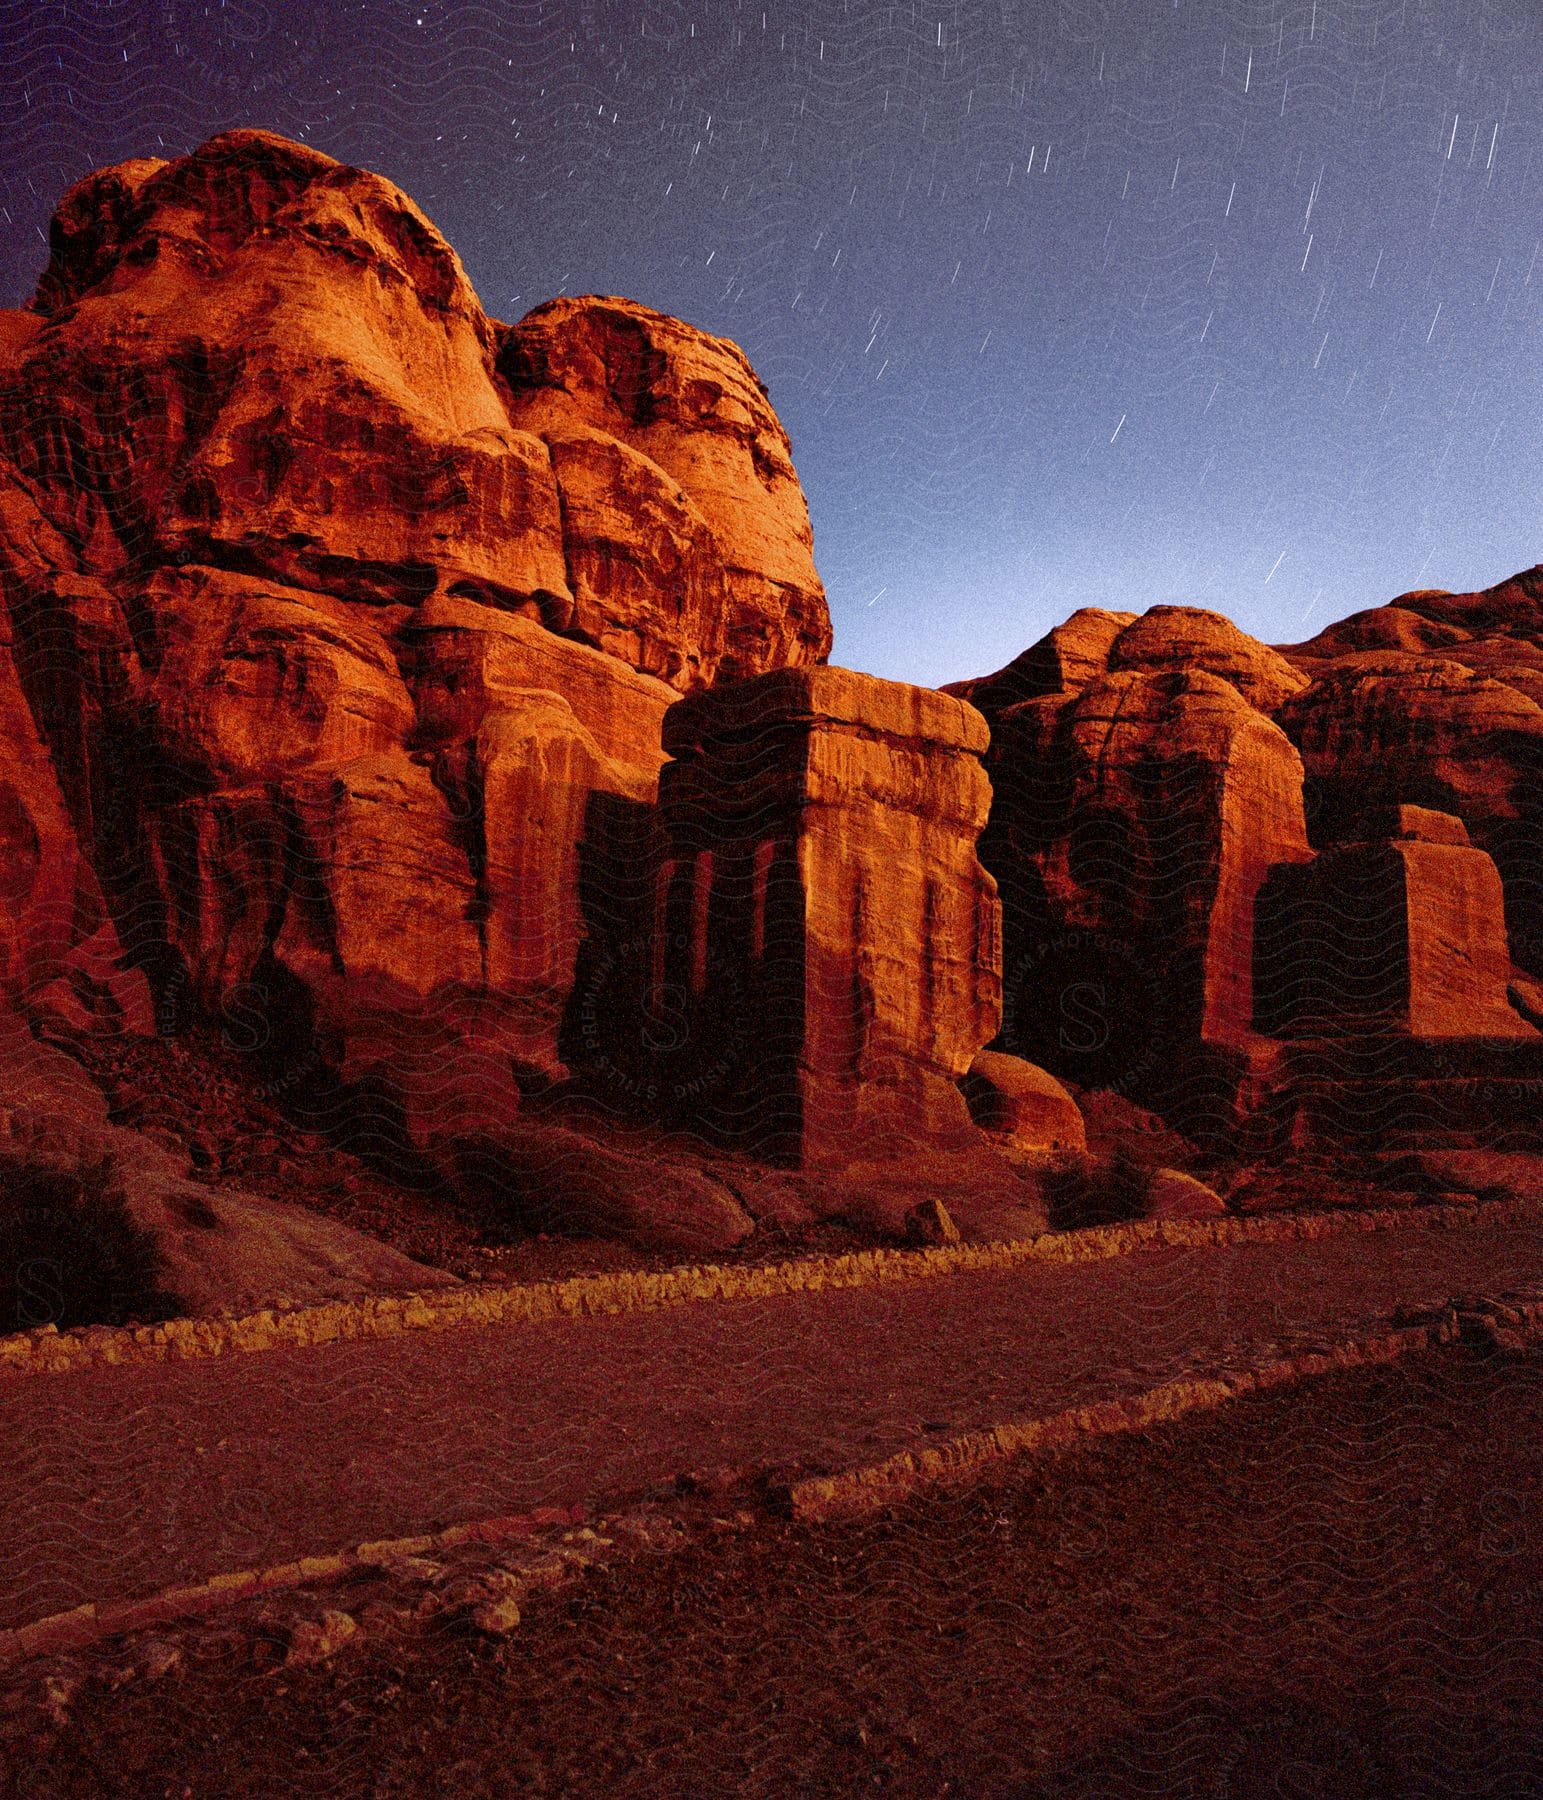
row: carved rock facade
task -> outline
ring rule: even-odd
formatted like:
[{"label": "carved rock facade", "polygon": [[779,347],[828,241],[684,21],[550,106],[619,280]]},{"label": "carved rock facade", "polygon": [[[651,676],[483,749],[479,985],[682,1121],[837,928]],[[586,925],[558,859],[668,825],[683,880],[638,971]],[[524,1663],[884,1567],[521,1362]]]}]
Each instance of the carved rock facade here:
[{"label": "carved rock facade", "polygon": [[721,1126],[762,1154],[806,1164],[894,1154],[916,1138],[960,1137],[970,1129],[959,1082],[999,1019],[999,921],[995,885],[974,854],[991,795],[980,761],[988,739],[983,719],[970,706],[934,691],[825,668],[786,670],[722,687],[677,703],[665,719],[661,807],[669,854],[661,873],[656,933],[662,986],[682,996],[702,1031],[728,1032],[753,1048],[715,1108]]}]

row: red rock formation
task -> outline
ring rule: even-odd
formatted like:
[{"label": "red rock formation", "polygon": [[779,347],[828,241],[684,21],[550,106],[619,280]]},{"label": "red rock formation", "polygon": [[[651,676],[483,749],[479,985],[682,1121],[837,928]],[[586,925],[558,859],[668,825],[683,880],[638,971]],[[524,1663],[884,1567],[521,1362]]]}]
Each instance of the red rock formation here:
[{"label": "red rock formation", "polygon": [[[1260,1040],[1262,1030],[1288,1041],[1330,1028],[1408,1041],[1527,1046],[1526,971],[1543,968],[1543,802],[1543,570],[1475,596],[1416,593],[1330,628],[1311,643],[1273,652],[1212,613],[1159,606],[1135,621],[1086,609],[995,676],[961,686],[992,718],[995,806],[980,852],[1001,883],[1006,948],[1003,1046],[1077,1080],[1104,1081],[1175,1104],[1206,1066],[1194,1057],[1206,1045],[1233,1053],[1238,1104],[1270,1103],[1297,1064]],[[1376,1082],[1406,1080],[1390,1063]]]},{"label": "red rock formation", "polygon": [[1262,935],[1260,968],[1272,991],[1261,997],[1261,1024],[1284,1038],[1396,1033],[1421,1041],[1537,1039],[1536,1033],[1507,1001],[1509,965],[1500,878],[1490,857],[1472,847],[1460,819],[1406,805],[1365,816],[1353,841],[1332,845],[1307,865],[1279,869],[1260,910],[1270,920]]},{"label": "red rock formation", "polygon": [[92,970],[115,962],[110,917],[174,1004],[259,1015],[271,1050],[287,1031],[316,1037],[343,1078],[387,1085],[413,1142],[488,1128],[517,1104],[515,1080],[565,1075],[564,1027],[584,955],[631,926],[629,892],[646,878],[664,711],[681,688],[826,654],[830,630],[785,435],[738,348],[621,300],[558,301],[512,329],[486,318],[453,252],[413,203],[385,180],[264,132],[236,131],[175,162],[135,161],[87,178],[62,200],[34,307],[0,318],[0,819],[15,869],[0,930],[8,987],[35,993],[84,942]]},{"label": "red rock formation", "polygon": [[1164,671],[1203,671],[1228,681],[1255,709],[1272,714],[1285,700],[1307,686],[1307,679],[1280,654],[1248,636],[1223,616],[1199,608],[1161,605],[1153,607],[1123,630],[1110,645],[1108,670],[1135,669],[1154,673]]},{"label": "red rock formation", "polygon": [[1481,593],[1415,592],[1331,626],[1311,642],[1284,651],[1313,681],[1279,710],[1279,721],[1301,750],[1308,776],[1308,806],[1316,843],[1343,837],[1366,805],[1415,804],[1462,818],[1475,844],[1492,855],[1502,875],[1512,956],[1533,975],[1543,971],[1543,576],[1543,568],[1525,572]]},{"label": "red rock formation", "polygon": [[959,1084],[1000,1017],[1000,936],[995,886],[974,855],[990,792],[979,761],[987,739],[981,715],[952,697],[837,669],[788,669],[687,698],[667,714],[660,804],[669,848],[659,881],[653,980],[644,1004],[658,1035],[646,1068],[659,1084],[653,1104],[688,1109],[745,1151],[813,1172],[807,1189],[815,1211],[873,1230],[923,1241],[1023,1235],[1043,1226],[1042,1199],[972,1125]]},{"label": "red rock formation", "polygon": [[784,670],[679,702],[666,717],[661,803],[671,853],[661,878],[662,983],[685,996],[706,1025],[739,1013],[755,1034],[754,1052],[725,1084],[717,1108],[729,1123],[743,1106],[752,1138],[798,1161],[852,1160],[868,1142],[968,1127],[957,1083],[995,1028],[999,1009],[998,922],[994,884],[975,858],[974,841],[985,819],[990,790],[979,763],[987,732],[978,713],[948,696],[834,669]]},{"label": "red rock formation", "polygon": [[1246,1051],[1253,1038],[1254,901],[1271,865],[1307,858],[1300,760],[1283,733],[1226,678],[1204,672],[1125,670],[1092,679],[1077,692],[1020,702],[997,715],[989,764],[996,798],[980,854],[999,879],[1004,905],[1004,1026],[999,1046],[1081,1083],[1156,1094],[1194,1072],[1186,1050]]},{"label": "red rock formation", "polygon": [[942,690],[968,701],[992,719],[1008,706],[1029,699],[1070,694],[1108,671],[1111,651],[1120,633],[1137,621],[1137,614],[1082,607],[996,674],[950,684]]},{"label": "red rock formation", "polygon": [[[1407,1056],[1462,1042],[1525,1055],[1543,961],[1543,567],[1479,594],[1412,593],[1277,652],[1200,608],[1083,609],[999,672],[939,694],[822,668],[831,634],[787,437],[739,349],[627,300],[557,299],[511,327],[487,319],[449,245],[391,183],[264,132],[230,132],[177,161],[132,161],[86,179],[64,197],[34,305],[0,317],[0,989],[56,1031],[148,1022],[150,974],[162,1013],[217,1012],[288,1080],[327,1072],[444,1177],[551,1223],[584,1222],[692,1250],[735,1243],[758,1217],[834,1215],[929,1239],[1030,1228],[1037,1204],[992,1141],[1075,1148],[1082,1117],[1055,1081],[985,1042],[1072,1079],[1170,1099],[1219,1080],[1229,1102],[1298,1079],[1284,1050],[1329,1015]],[[587,1102],[694,1120],[822,1177],[766,1170],[737,1197],[704,1173],[647,1182],[637,1158],[513,1120],[526,1097],[580,1072]],[[1003,1004],[993,875],[1000,881],[1007,949]]]},{"label": "red rock formation", "polygon": [[634,639],[650,647],[636,664],[686,689],[717,678],[744,678],[771,668],[825,661],[831,642],[827,608],[813,563],[811,529],[786,437],[751,366],[737,347],[625,299],[561,298],[538,308],[503,336],[497,367],[510,388],[509,416],[518,428],[540,434],[551,446],[563,499],[569,559],[583,634],[626,657]]}]

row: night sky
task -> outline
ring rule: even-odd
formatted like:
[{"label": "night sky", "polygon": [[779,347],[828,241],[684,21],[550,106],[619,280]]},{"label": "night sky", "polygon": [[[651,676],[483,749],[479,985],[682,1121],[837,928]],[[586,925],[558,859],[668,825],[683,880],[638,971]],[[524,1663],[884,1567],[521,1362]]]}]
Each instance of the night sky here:
[{"label": "night sky", "polygon": [[1201,603],[1280,643],[1414,586],[1481,587],[1542,559],[1543,7],[1539,0],[896,0],[507,0],[493,5],[157,0],[61,5],[0,1],[0,304],[24,303],[46,256],[46,219],[60,191],[91,168],[138,154],[178,154],[232,125],[263,125],[390,176],[420,203],[457,248],[489,312],[510,320],[557,292],[621,292],[740,342],[791,433],[834,617],[838,663],[934,684],[997,667],[1080,604]]}]

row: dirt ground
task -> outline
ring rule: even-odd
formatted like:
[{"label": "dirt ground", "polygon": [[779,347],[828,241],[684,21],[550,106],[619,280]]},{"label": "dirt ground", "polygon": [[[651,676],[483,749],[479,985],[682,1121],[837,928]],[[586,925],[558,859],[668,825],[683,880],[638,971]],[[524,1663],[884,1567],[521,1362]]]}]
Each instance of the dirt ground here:
[{"label": "dirt ground", "polygon": [[531,1600],[515,1633],[497,1640],[442,1626],[364,1638],[321,1669],[288,1669],[254,1651],[252,1626],[235,1613],[205,1626],[197,1653],[162,1676],[110,1689],[95,1676],[38,1700],[39,1669],[12,1676],[0,1724],[6,1795],[41,1796],[752,1796],[1209,1797],[1515,1797],[1543,1791],[1543,1354],[1493,1359],[1454,1350],[1255,1399],[1139,1439],[1107,1439],[955,1495],[936,1494],[878,1520],[810,1528],[724,1505],[693,1516],[685,1549],[589,1571],[576,1587]]}]

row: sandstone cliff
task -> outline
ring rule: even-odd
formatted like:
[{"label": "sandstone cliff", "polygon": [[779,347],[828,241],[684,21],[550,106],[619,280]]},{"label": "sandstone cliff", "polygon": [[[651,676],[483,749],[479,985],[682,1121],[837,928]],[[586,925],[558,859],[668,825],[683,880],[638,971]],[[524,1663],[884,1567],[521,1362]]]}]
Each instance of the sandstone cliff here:
[{"label": "sandstone cliff", "polygon": [[560,1076],[559,1033],[585,928],[579,896],[583,853],[630,855],[657,782],[662,714],[676,696],[717,676],[825,658],[830,629],[786,437],[738,349],[624,300],[563,300],[511,328],[486,318],[454,253],[409,199],[383,179],[266,133],[240,130],[173,162],[135,161],[88,177],[61,201],[36,301],[0,327],[0,698],[6,765],[0,825],[13,849],[2,965],[9,991],[32,990],[105,928],[169,1007],[248,1007],[275,1037],[302,1024],[334,1035],[334,1064],[352,1079],[399,1053],[406,1019],[446,1042],[484,1044],[490,1108],[509,1098],[494,1064]]},{"label": "sandstone cliff", "polygon": [[[103,169],[65,194],[34,303],[0,316],[0,1008],[0,1162],[78,1185],[93,1170],[206,1311],[257,1291],[332,1292],[408,1276],[355,1232],[270,1214],[202,1125],[133,1141],[160,1069],[198,1115],[194,1063],[161,1054],[185,1032],[214,1033],[270,1124],[289,1118],[314,1157],[326,1142],[505,1232],[592,1231],[691,1256],[823,1225],[924,1241],[1017,1234],[1142,1206],[1173,1214],[1222,1204],[1169,1169],[1200,1135],[1220,1181],[1229,1156],[1347,1138],[1471,1148],[1543,1081],[1543,569],[1468,596],[1420,591],[1277,649],[1199,607],[1078,611],[1003,669],[938,693],[825,667],[831,632],[788,438],[740,349],[620,297],[560,298],[510,326],[486,317],[453,250],[390,182],[264,132],[234,131],[181,158]],[[35,1033],[118,1069],[122,1119],[36,1054]]]},{"label": "sandstone cliff", "polygon": [[[746,1186],[525,1115],[533,1101],[561,1091],[610,1121],[703,1122],[711,1086],[757,1085],[748,1063],[713,1072],[714,1038],[698,1023],[670,1050],[676,988],[661,988],[655,899],[671,855],[657,806],[667,712],[684,696],[826,661],[831,629],[787,436],[737,346],[615,296],[556,299],[512,326],[486,317],[454,252],[411,200],[384,179],[263,131],[234,131],[175,161],[135,160],[84,179],[61,200],[35,301],[0,324],[0,994],[52,1036],[171,1032],[212,1020],[268,1096],[346,1126],[354,1147],[532,1227],[600,1230],[683,1251],[722,1249],[752,1230]],[[821,863],[773,950],[798,960],[831,930],[865,969],[877,955],[899,1034],[847,1083],[858,1098],[913,1061],[939,1120],[974,1138],[956,1082],[996,1025],[996,900],[972,850],[986,808],[978,717],[964,792],[905,723],[924,701],[962,720],[970,709],[902,689],[891,760],[911,784],[887,846],[864,844],[862,745],[849,725],[886,685],[848,674],[821,687],[841,749],[824,780],[853,857],[877,866],[908,855],[919,909],[893,944],[881,881],[865,916],[851,917],[845,875]],[[853,1210],[843,1197],[748,1185],[785,1218]],[[934,841],[958,869],[959,894],[926,876]],[[652,1103],[661,1068],[690,1104]],[[788,821],[789,852],[812,858],[815,839]],[[741,1147],[797,1166],[801,1145]],[[920,1013],[909,995],[917,969],[933,969]]]},{"label": "sandstone cliff", "polygon": [[1309,643],[1272,649],[1203,609],[1155,605],[1142,616],[1083,609],[996,674],[953,686],[991,720],[994,808],[980,850],[1004,897],[1005,1007],[1001,1043],[1070,1078],[1147,1097],[1199,1126],[1236,1130],[1271,1108],[1319,1123],[1347,1097],[1364,1099],[1363,1134],[1468,1135],[1515,1129],[1540,1071],[1536,974],[1543,935],[1543,761],[1543,569],[1474,595],[1414,593],[1331,626]]}]

